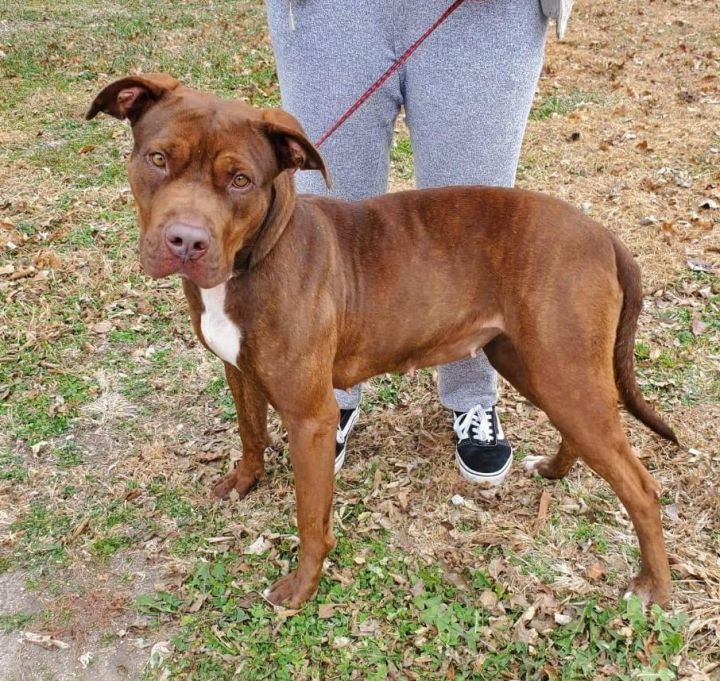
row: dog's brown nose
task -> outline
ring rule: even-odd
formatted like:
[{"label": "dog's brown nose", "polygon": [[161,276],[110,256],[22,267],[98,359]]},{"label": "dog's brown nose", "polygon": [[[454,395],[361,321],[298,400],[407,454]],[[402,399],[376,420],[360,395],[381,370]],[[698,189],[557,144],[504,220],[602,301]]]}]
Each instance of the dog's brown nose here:
[{"label": "dog's brown nose", "polygon": [[167,246],[172,253],[183,261],[194,260],[198,260],[207,252],[210,239],[209,234],[206,229],[197,226],[181,223],[174,223],[167,227],[165,234],[165,238]]}]

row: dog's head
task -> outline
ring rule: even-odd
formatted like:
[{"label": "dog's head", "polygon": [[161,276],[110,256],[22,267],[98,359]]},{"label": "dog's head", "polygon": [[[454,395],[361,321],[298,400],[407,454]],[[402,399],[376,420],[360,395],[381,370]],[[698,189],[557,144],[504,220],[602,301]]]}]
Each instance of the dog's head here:
[{"label": "dog's head", "polygon": [[102,111],[119,119],[128,119],[132,126],[134,146],[128,166],[130,184],[138,206],[141,264],[146,272],[157,279],[177,272],[204,288],[216,287],[231,275],[236,255],[255,240],[272,215],[278,187],[293,184],[286,176],[298,169],[319,169],[329,184],[329,178],[323,160],[295,119],[281,108],[260,110],[238,101],[226,100],[186,88],[167,74],[123,77],[98,93],[87,115],[89,120]]}]

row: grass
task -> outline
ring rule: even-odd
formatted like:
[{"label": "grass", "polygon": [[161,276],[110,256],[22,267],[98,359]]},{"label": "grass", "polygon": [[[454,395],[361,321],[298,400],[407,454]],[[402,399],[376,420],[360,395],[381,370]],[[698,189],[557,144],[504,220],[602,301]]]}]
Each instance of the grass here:
[{"label": "grass", "polygon": [[33,569],[43,573],[65,564],[67,559],[67,554],[63,541],[70,528],[70,519],[67,514],[61,511],[49,508],[44,504],[37,502],[32,504],[26,514],[20,519],[11,525],[10,529],[18,534],[19,540],[11,563],[5,566],[19,567]]},{"label": "grass", "polygon": [[557,94],[550,95],[543,98],[533,106],[530,115],[531,120],[541,121],[555,115],[562,116],[574,111],[589,104],[599,102],[599,96],[595,93],[576,90],[570,93],[557,95]]},{"label": "grass", "polygon": [[[715,213],[696,208],[717,183],[710,149],[717,124],[701,97],[712,98],[714,36],[665,22],[662,8],[632,0],[627,16],[641,9],[648,26],[662,27],[664,44],[658,47],[626,17],[605,26],[602,11],[616,17],[608,0],[573,15],[573,41],[549,44],[548,69],[532,110],[519,178],[521,185],[592,205],[592,215],[614,229],[638,256],[649,289],[635,351],[642,390],[681,431],[687,447],[672,453],[630,421],[632,444],[663,485],[666,532],[678,583],[672,610],[643,612],[636,601],[617,600],[639,559],[634,536],[614,494],[579,464],[560,485],[523,477],[517,466],[503,492],[487,497],[458,479],[447,413],[438,407],[432,371],[380,377],[366,386],[362,418],[336,486],[334,520],[338,541],[315,600],[295,615],[272,610],[258,595],[298,559],[292,481],[283,429],[273,417],[268,479],[245,501],[215,504],[207,492],[239,453],[234,405],[219,364],[196,345],[177,281],[152,282],[138,270],[134,208],[123,169],[131,138],[126,124],[104,118],[82,121],[93,95],[110,80],[130,72],[166,70],[194,86],[261,105],[278,105],[279,93],[261,2],[68,3],[6,3],[0,11],[0,83],[0,268],[36,268],[23,278],[0,277],[0,571],[55,601],[45,617],[30,616],[23,607],[0,615],[0,631],[45,630],[74,641],[118,643],[117,629],[131,630],[140,615],[151,623],[142,635],[148,642],[171,641],[170,678],[315,679],[455,678],[666,679],[689,676],[720,661],[713,639],[720,578],[711,549],[717,545],[717,445],[720,278],[686,269],[688,255],[711,263],[718,224]],[[536,410],[505,388],[501,405],[504,426],[521,457],[553,451],[556,435]],[[392,181],[401,188],[413,179],[412,148],[404,128],[391,148]],[[696,118],[673,93],[678,82],[695,93]],[[680,3],[695,27],[710,24],[701,7]],[[545,525],[535,526],[541,492],[552,495]],[[677,226],[673,237],[642,221],[647,214]],[[607,568],[607,577],[591,583],[584,578],[598,560]],[[259,557],[244,552],[262,533],[269,546]],[[130,678],[163,674],[144,668],[147,650]],[[692,180],[689,188],[675,182],[679,174]],[[456,493],[472,506],[450,503]],[[652,153],[637,146],[646,137]]]},{"label": "grass", "polygon": [[11,481],[17,484],[26,482],[28,478],[28,473],[23,463],[22,457],[5,451],[0,453],[0,480],[7,481]]},{"label": "grass", "polygon": [[24,629],[33,619],[32,615],[24,613],[17,613],[10,615],[0,615],[0,632],[9,633]]},{"label": "grass", "polygon": [[[340,564],[344,555],[360,549],[367,558],[348,586],[324,579],[322,603],[312,604],[297,614],[274,614],[237,580],[238,570],[254,576],[263,565],[235,553],[197,564],[183,588],[183,599],[166,592],[142,595],[136,601],[139,611],[154,616],[158,622],[179,621],[180,633],[172,640],[178,655],[170,666],[171,674],[199,679],[224,678],[236,672],[248,679],[351,678],[354,669],[362,668],[364,679],[383,679],[398,672],[432,679],[452,668],[456,679],[493,678],[502,673],[529,679],[549,669],[562,670],[562,679],[587,679],[611,668],[619,679],[629,678],[632,671],[645,675],[641,678],[672,679],[673,659],[682,647],[683,616],[670,617],[657,607],[646,615],[637,599],[622,602],[620,608],[599,607],[595,601],[533,606],[535,618],[527,628],[529,608],[508,605],[509,592],[480,569],[467,575],[474,588],[457,589],[436,565],[419,565],[402,552],[389,550],[385,542],[373,541],[352,547],[341,537],[337,553]],[[481,605],[477,596],[490,593],[493,606]],[[559,612],[569,613],[559,626],[553,616]],[[380,639],[377,634],[382,621],[389,625]],[[275,574],[265,571],[265,579]],[[330,647],[332,655],[322,653]]]},{"label": "grass", "polygon": [[414,176],[414,167],[412,155],[412,147],[409,137],[401,133],[395,137],[390,153],[391,166],[393,176],[404,181],[408,181]]},{"label": "grass", "polygon": [[[678,400],[687,405],[712,403],[720,388],[720,383],[716,372],[708,371],[705,358],[711,357],[715,351],[720,324],[720,296],[712,293],[713,287],[718,287],[720,278],[703,273],[695,273],[690,277],[685,277],[669,285],[669,295],[676,299],[681,298],[683,289],[689,287],[707,288],[708,292],[691,306],[675,306],[658,310],[654,315],[659,329],[663,329],[662,337],[657,338],[654,345],[641,338],[636,344],[636,360],[640,385],[646,393],[669,405]],[[693,320],[699,320],[703,326],[702,333],[694,333]]]}]

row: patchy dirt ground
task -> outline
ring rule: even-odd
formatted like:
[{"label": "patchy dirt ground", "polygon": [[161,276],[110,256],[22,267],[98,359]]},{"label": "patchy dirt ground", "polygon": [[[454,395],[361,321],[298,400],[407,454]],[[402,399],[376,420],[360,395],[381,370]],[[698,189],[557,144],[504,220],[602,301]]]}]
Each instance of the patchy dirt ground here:
[{"label": "patchy dirt ground", "polygon": [[[166,70],[201,88],[263,104],[277,103],[277,88],[260,3],[72,3],[9,3],[0,12],[0,609],[0,679],[130,678],[355,678],[720,679],[720,437],[720,4],[715,0],[579,2],[565,43],[551,41],[525,144],[517,184],[562,197],[593,215],[630,244],[643,269],[647,296],[636,349],[640,385],[681,434],[682,448],[668,447],[628,417],[627,426],[638,454],[664,487],[663,518],[676,586],[670,611],[644,614],[632,604],[617,604],[626,579],[637,567],[636,540],[626,515],[607,486],[579,464],[561,484],[524,477],[518,464],[503,488],[490,496],[462,482],[454,467],[448,415],[437,404],[432,374],[377,379],[366,393],[364,411],[337,485],[335,520],[339,540],[315,603],[295,616],[270,611],[257,595],[296,557],[292,483],[281,426],[275,421],[268,480],[243,502],[215,504],[207,492],[241,451],[220,366],[194,341],[176,281],[151,282],[138,271],[133,208],[122,165],[130,134],[118,121],[82,122],[82,115],[97,88],[125,72]],[[502,417],[520,460],[528,454],[553,452],[558,438],[545,416],[504,386]],[[392,188],[408,187],[413,171],[405,132],[399,123]]]},{"label": "patchy dirt ground", "polygon": [[[56,679],[60,681],[75,679],[117,681],[142,677],[153,645],[157,644],[158,631],[147,638],[150,619],[135,612],[132,606],[136,594],[155,588],[146,564],[134,564],[132,556],[114,560],[99,575],[96,566],[79,563],[63,575],[64,588],[56,582],[50,591],[26,586],[33,578],[25,572],[6,572],[0,576],[0,593],[3,616],[22,614],[28,618],[37,618],[41,627],[29,627],[27,632],[8,631],[8,626],[0,635],[0,666],[4,679],[35,681],[39,679]],[[129,573],[133,578],[130,586],[119,577]]]}]

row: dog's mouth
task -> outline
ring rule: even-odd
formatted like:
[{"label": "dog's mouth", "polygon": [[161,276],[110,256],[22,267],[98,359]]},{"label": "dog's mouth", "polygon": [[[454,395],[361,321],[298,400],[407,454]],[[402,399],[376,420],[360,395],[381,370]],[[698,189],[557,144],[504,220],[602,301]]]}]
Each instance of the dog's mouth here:
[{"label": "dog's mouth", "polygon": [[230,274],[219,258],[213,237],[207,238],[200,249],[192,240],[187,248],[179,238],[175,244],[168,236],[167,230],[158,230],[157,232],[147,233],[140,239],[140,261],[143,271],[155,280],[176,274],[191,281],[201,288],[213,288],[227,279]]},{"label": "dog's mouth", "polygon": [[154,279],[164,278],[177,273],[182,277],[191,281],[201,288],[212,288],[224,282],[229,276],[228,272],[204,259],[198,260],[183,260],[168,254],[164,254],[159,257],[145,257],[141,254],[141,265],[144,272]]}]

